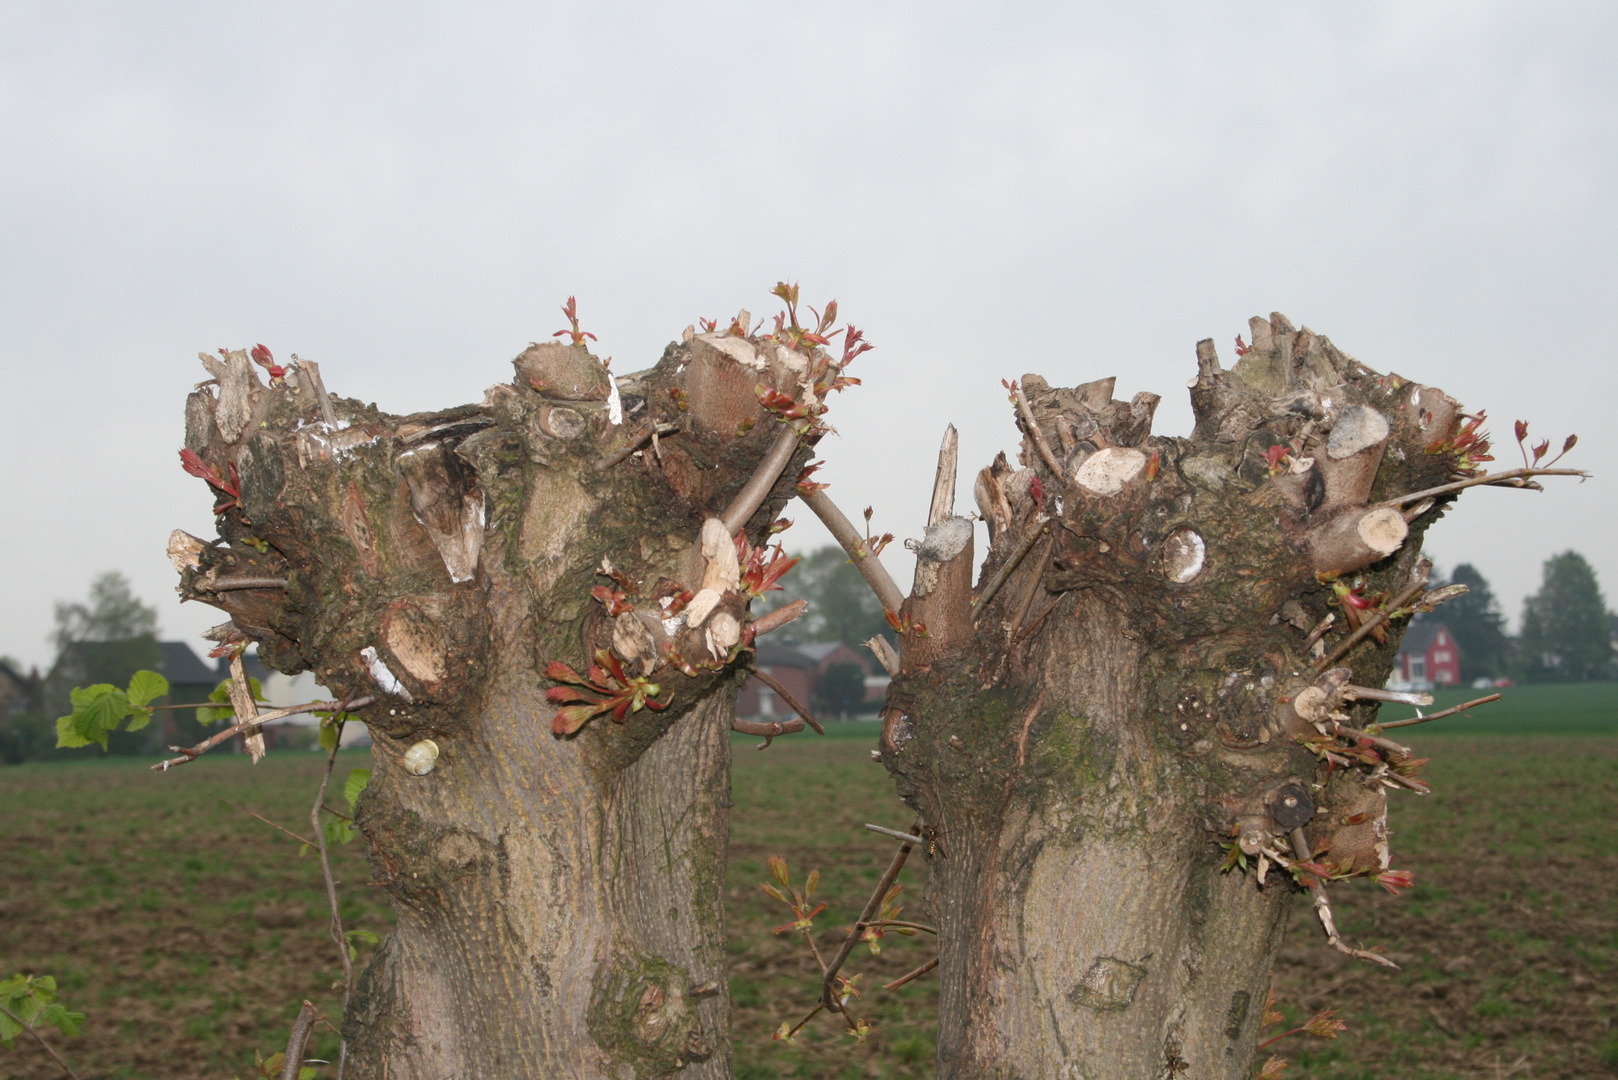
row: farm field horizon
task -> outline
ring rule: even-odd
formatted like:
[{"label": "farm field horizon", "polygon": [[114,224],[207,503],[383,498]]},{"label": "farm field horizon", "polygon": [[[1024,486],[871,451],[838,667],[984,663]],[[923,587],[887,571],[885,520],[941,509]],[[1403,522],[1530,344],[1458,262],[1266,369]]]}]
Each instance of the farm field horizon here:
[{"label": "farm field horizon", "polygon": [[[1292,1037],[1271,1049],[1292,1060],[1287,1077],[1486,1077],[1583,1078],[1618,1074],[1618,829],[1618,683],[1506,688],[1499,703],[1399,733],[1426,757],[1433,795],[1393,797],[1394,865],[1415,871],[1416,887],[1398,898],[1360,881],[1337,887],[1332,895],[1347,939],[1384,947],[1404,968],[1392,974],[1352,963],[1325,948],[1302,900],[1296,904],[1273,984],[1289,1022],[1335,1007],[1350,1029],[1335,1043]],[[82,1077],[254,1077],[253,1054],[278,1051],[302,998],[335,1009],[336,955],[328,937],[318,864],[290,839],[220,801],[246,807],[301,833],[321,764],[318,755],[286,750],[253,768],[239,755],[215,755],[160,776],[139,759],[102,759],[0,768],[0,978],[19,971],[57,975],[67,1007],[89,1014],[79,1037],[54,1041]],[[769,934],[789,913],[759,892],[771,854],[784,856],[797,882],[813,867],[821,870],[822,943],[840,938],[892,853],[891,842],[862,828],[866,821],[901,829],[910,821],[882,767],[869,761],[875,724],[830,724],[828,738],[797,734],[756,753],[757,739],[734,737],[730,867],[726,887],[737,1078],[931,1077],[937,985],[926,978],[892,994],[878,988],[933,955],[924,935],[886,938],[881,955],[853,954],[871,1034],[863,1047],[818,1016],[792,1046],[770,1038],[780,1022],[797,1023],[814,999],[817,979],[802,942]],[[333,855],[348,926],[385,935],[392,920],[356,843]],[[0,1078],[60,1075],[26,1038],[0,1053]],[[924,922],[925,864],[915,859],[903,875],[905,916]],[[335,779],[370,763],[368,750],[342,752]],[[1463,690],[1440,693],[1435,710],[1492,692]],[[320,1032],[309,1054],[329,1058],[336,1039]],[[1410,715],[1405,707],[1385,707],[1384,720]]]}]

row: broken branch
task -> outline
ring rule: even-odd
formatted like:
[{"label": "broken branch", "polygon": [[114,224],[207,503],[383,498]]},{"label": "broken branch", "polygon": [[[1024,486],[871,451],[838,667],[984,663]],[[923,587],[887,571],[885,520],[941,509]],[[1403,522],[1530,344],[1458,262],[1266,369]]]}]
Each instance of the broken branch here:
[{"label": "broken branch", "polygon": [[1037,452],[1058,483],[1066,488],[1066,479],[1043,433],[1033,417],[1030,406],[1020,385],[1015,383],[1011,385],[1015,405],[1024,427],[1035,445]]},{"label": "broken branch", "polygon": [[786,722],[777,721],[758,722],[735,718],[732,724],[732,730],[741,734],[762,737],[767,740],[756,748],[762,750],[770,746],[775,737],[802,731],[806,725],[800,717]]},{"label": "broken branch", "polygon": [[992,600],[1034,545],[1046,533],[1045,524],[1049,519],[1042,513],[1035,517],[1033,525],[981,593],[971,601],[974,609],[981,610]]},{"label": "broken branch", "polygon": [[242,578],[219,578],[206,585],[208,590],[214,592],[255,589],[285,589],[289,583],[287,578],[265,577],[246,577]]},{"label": "broken branch", "polygon": [[761,616],[750,625],[755,638],[771,632],[796,620],[806,613],[808,606],[807,600],[800,598]]},{"label": "broken branch", "polygon": [[679,430],[678,425],[648,423],[621,448],[599,459],[594,466],[597,472],[605,472],[626,459],[639,450],[649,441],[660,435],[670,434]]},{"label": "broken branch", "polygon": [[928,519],[928,527],[953,516],[958,459],[958,432],[951,423],[946,428],[941,445]]}]

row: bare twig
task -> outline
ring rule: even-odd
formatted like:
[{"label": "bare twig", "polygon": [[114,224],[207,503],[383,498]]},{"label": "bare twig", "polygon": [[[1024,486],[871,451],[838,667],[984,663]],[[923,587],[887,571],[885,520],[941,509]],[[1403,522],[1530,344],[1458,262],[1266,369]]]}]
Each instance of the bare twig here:
[{"label": "bare twig", "polygon": [[746,484],[733,499],[722,516],[727,532],[733,535],[742,528],[764,502],[773,486],[797,449],[800,438],[799,432],[790,424],[783,424],[768,452],[760,461]]},{"label": "bare twig", "polygon": [[374,696],[367,695],[347,702],[328,701],[314,702],[263,713],[216,733],[197,745],[186,749],[174,746],[169,747],[180,755],[150,766],[153,771],[165,771],[172,766],[188,763],[245,729],[289,716],[308,712],[329,710],[341,712],[360,708],[375,702]]},{"label": "bare twig", "polygon": [[766,741],[755,748],[761,750],[768,748],[776,737],[801,731],[806,727],[801,717],[784,722],[778,721],[758,722],[735,718],[732,723],[732,730],[745,735],[764,737]]},{"label": "bare twig", "polygon": [[1590,474],[1584,470],[1547,468],[1543,469],[1525,468],[1509,470],[1472,478],[1411,493],[1377,504],[1384,506],[1397,507],[1426,498],[1448,494],[1472,487],[1483,485],[1495,485],[1515,487],[1526,487],[1528,478],[1536,476],[1577,476],[1587,479]]},{"label": "bare twig", "polygon": [[873,591],[885,610],[898,613],[904,601],[904,597],[875,554],[866,550],[861,536],[823,490],[816,490],[800,496],[806,504],[816,514],[849,556],[851,561]]},{"label": "bare twig", "polygon": [[923,837],[890,829],[873,824],[868,823],[863,826],[870,831],[891,837],[895,839],[911,843],[919,843],[924,841]]},{"label": "bare twig", "polygon": [[862,643],[873,652],[876,658],[890,678],[897,677],[900,672],[900,663],[898,655],[884,637],[879,634]]},{"label": "bare twig", "polygon": [[242,812],[264,823],[307,846],[312,847],[316,846],[315,842],[287,829],[255,812],[245,807],[216,796],[217,800]]},{"label": "bare twig", "polygon": [[1065,488],[1067,480],[1044,435],[1033,416],[1028,402],[1020,385],[1014,385],[1013,392],[1014,402],[1024,428],[1034,443],[1039,455],[1057,482]]},{"label": "bare twig", "polygon": [[1439,719],[1463,712],[1469,708],[1499,700],[1503,696],[1497,693],[1457,705],[1436,713],[1405,719],[1379,723],[1377,726],[1384,730],[1394,728],[1409,726]]},{"label": "bare twig", "polygon": [[1303,643],[1300,651],[1307,653],[1324,635],[1336,621],[1336,613],[1328,613],[1309,631]]},{"label": "bare twig", "polygon": [[800,717],[819,734],[825,735],[824,727],[813,716],[808,709],[793,696],[782,684],[767,673],[755,667],[748,667],[748,672],[776,694]]},{"label": "bare twig", "polygon": [[894,990],[925,975],[935,969],[939,963],[939,958],[935,957],[908,973],[889,983],[882,985],[884,990]]},{"label": "bare twig", "polygon": [[[1399,966],[1385,956],[1368,950],[1355,949],[1343,943],[1336,928],[1324,882],[1310,875],[1314,883],[1307,887],[1311,893],[1316,914],[1327,936],[1328,942],[1334,949],[1347,955],[1399,971]],[[1303,831],[1302,827],[1293,829],[1290,835],[1291,846],[1297,861],[1305,863],[1310,861],[1311,852]]]},{"label": "bare twig", "polygon": [[305,1000],[292,1027],[280,1075],[280,1080],[297,1080],[307,1042],[318,1015],[318,1010],[310,1001]]},{"label": "bare twig", "polygon": [[972,607],[977,610],[982,610],[991,601],[1035,544],[1046,533],[1045,526],[1048,518],[1041,512],[1035,518],[1027,532],[980,594],[971,601]]},{"label": "bare twig", "polygon": [[604,472],[626,459],[650,441],[660,435],[670,434],[679,430],[678,425],[660,424],[649,422],[622,447],[598,460],[594,466],[596,471]]},{"label": "bare twig", "polygon": [[1421,572],[1410,585],[1392,600],[1370,614],[1357,629],[1347,636],[1315,664],[1315,672],[1320,672],[1329,668],[1381,624],[1389,620],[1390,614],[1403,608],[1425,588],[1428,579],[1426,572]]},{"label": "bare twig", "polygon": [[[883,899],[902,869],[915,844],[910,842],[902,842],[867,903],[859,919],[849,931],[832,962],[826,966],[823,979],[821,1001],[825,1006],[834,1010],[838,1008],[833,987],[837,973],[857,943],[863,930],[880,910]],[[911,834],[918,834],[924,820],[918,816],[913,823],[910,830]]]},{"label": "bare twig", "polygon": [[3,1006],[0,1006],[0,1012],[8,1017],[20,1027],[29,1033],[67,1075],[75,1080],[80,1080],[77,1075],[46,1040],[36,1031],[34,1027],[22,1021],[20,1017]]},{"label": "bare twig", "polygon": [[800,598],[761,616],[751,624],[754,637],[761,636],[797,620],[808,610],[808,601]]},{"label": "bare twig", "polygon": [[285,589],[289,583],[288,579],[275,577],[244,577],[242,578],[218,578],[206,584],[206,590],[213,592],[219,592],[254,589]]},{"label": "bare twig", "polygon": [[[346,1014],[353,987],[353,969],[349,954],[349,947],[343,927],[336,887],[330,865],[320,814],[324,807],[324,801],[341,743],[341,721],[338,725],[338,736],[332,747],[310,815],[331,914],[330,930],[332,939],[338,947],[344,976],[343,1013]],[[340,1043],[337,1079],[342,1080],[346,1061],[346,1040]]]}]

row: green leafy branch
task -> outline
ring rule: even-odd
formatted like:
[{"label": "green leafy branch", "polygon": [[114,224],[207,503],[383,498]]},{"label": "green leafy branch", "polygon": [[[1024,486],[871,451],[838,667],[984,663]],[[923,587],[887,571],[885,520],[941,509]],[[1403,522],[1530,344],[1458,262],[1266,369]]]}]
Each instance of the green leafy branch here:
[{"label": "green leafy branch", "polygon": [[37,1030],[41,1026],[53,1026],[64,1036],[74,1037],[85,1019],[85,1014],[70,1011],[56,1000],[57,981],[51,976],[29,976],[20,974],[0,982],[0,1043],[10,1049],[17,1034],[28,1033],[52,1057],[66,1074],[77,1080],[77,1076]]},{"label": "green leafy branch", "polygon": [[151,702],[168,694],[170,685],[164,676],[148,670],[134,672],[127,688],[122,690],[111,684],[97,684],[71,690],[72,714],[57,719],[58,748],[77,748],[96,743],[106,750],[109,737],[127,717],[127,731],[140,731],[150,723],[153,710]]}]

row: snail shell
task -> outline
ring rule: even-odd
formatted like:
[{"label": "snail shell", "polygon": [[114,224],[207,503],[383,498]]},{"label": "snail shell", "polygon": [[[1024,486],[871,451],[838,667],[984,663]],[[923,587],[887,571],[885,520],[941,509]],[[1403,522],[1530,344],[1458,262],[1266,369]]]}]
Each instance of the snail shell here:
[{"label": "snail shell", "polygon": [[436,743],[431,739],[420,741],[411,746],[405,753],[402,760],[406,769],[413,775],[423,776],[433,771],[439,754],[439,749]]}]

